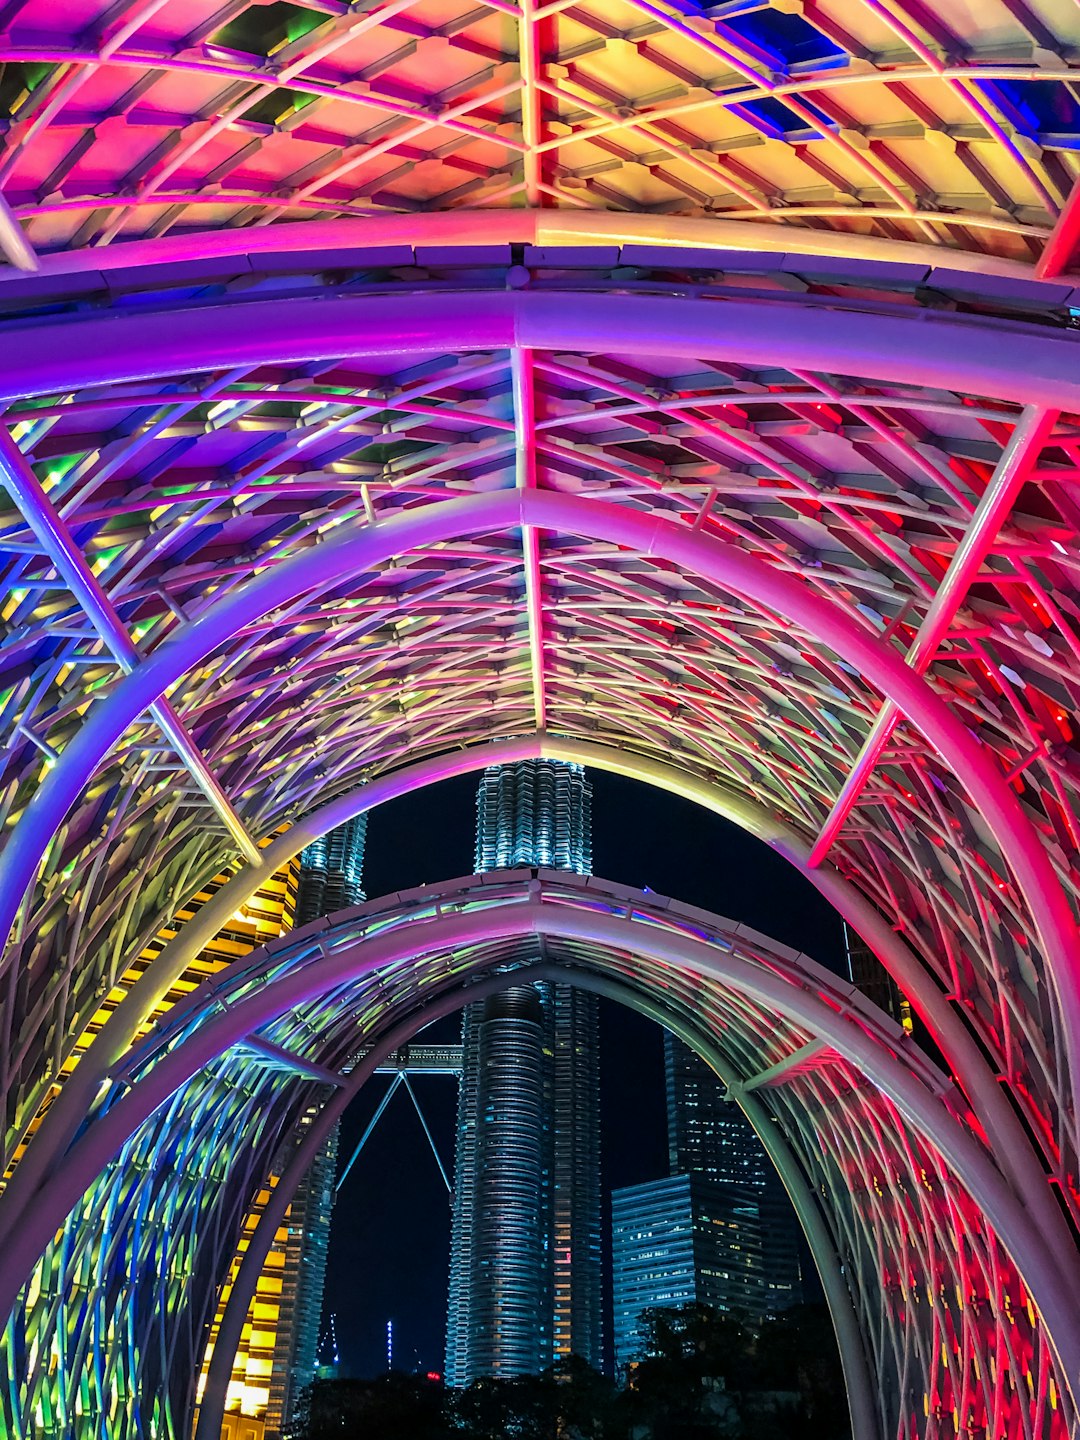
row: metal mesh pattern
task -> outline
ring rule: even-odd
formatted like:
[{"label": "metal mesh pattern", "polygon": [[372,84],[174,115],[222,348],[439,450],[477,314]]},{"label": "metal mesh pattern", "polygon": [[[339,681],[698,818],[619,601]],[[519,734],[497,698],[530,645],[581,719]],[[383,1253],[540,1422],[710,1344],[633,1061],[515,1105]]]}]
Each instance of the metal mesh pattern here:
[{"label": "metal mesh pattern", "polygon": [[[307,586],[245,623],[179,676],[170,700],[204,758],[183,781],[158,725],[137,721],[107,756],[51,846],[7,963],[17,968],[5,1084],[12,1144],[24,1133],[82,1025],[186,887],[221,869],[222,846],[207,834],[207,789],[223,788],[230,831],[262,836],[324,797],[417,756],[534,726],[668,761],[733,793],[748,793],[808,840],[820,831],[883,702],[864,667],[783,614],[634,549],[529,527],[526,547],[499,523],[454,542],[423,543],[361,574],[333,574],[312,587],[312,553],[329,540],[468,496],[497,498],[524,453],[537,491],[594,501],[747,551],[833,608],[896,661],[931,624],[934,599],[1022,421],[1016,405],[939,388],[657,354],[624,359],[615,348],[569,357],[555,338],[549,348],[385,355],[307,365],[177,373],[17,402],[7,414],[20,450],[10,456],[90,558],[91,581],[149,656],[224,616],[253,582],[309,564]],[[901,723],[831,852],[915,948],[1009,1078],[1070,1199],[1076,1139],[1065,1129],[1057,1004],[1021,892],[979,802],[913,724]],[[1073,466],[1075,422],[1057,411],[1024,449],[1011,512],[929,656],[925,689],[975,734],[1023,805],[1025,823],[1073,900],[1076,790]],[[123,670],[14,509],[6,522],[5,821],[16,822],[93,705],[100,718]],[[645,266],[636,282],[560,271],[523,298],[578,314],[629,286],[651,322],[668,296],[672,326],[737,302],[732,273],[701,260]],[[886,300],[925,320],[917,295],[901,288],[865,299],[881,272],[854,263],[841,312],[875,338]],[[295,315],[292,286],[267,276],[265,300],[220,306],[186,293],[204,334],[265,309],[282,325]],[[478,313],[513,267],[476,272],[447,264],[423,306],[430,315],[468,284],[467,309]],[[355,256],[356,296],[407,307],[429,282],[366,266]],[[1009,347],[1014,333],[974,315],[941,322],[957,347]],[[832,299],[808,280],[805,296],[781,301],[796,324],[839,323]],[[12,367],[36,333],[56,352],[57,320],[41,331],[19,322],[9,332]],[[59,318],[75,354],[93,342],[77,307]],[[131,322],[164,324],[160,297],[144,296]],[[47,831],[25,814],[39,851]],[[123,375],[131,353],[108,360]]]},{"label": "metal mesh pattern", "polygon": [[[1051,1372],[1045,1318],[1009,1269],[1028,1231],[1054,1237],[1062,1274],[1078,1296],[1076,1078],[1080,1058],[1077,431],[1077,51],[1080,12],[1060,0],[806,0],[800,3],[385,0],[381,6],[15,0],[0,11],[0,251],[0,466],[0,826],[0,1079],[4,1124],[0,1235],[51,1209],[70,1178],[80,1130],[154,1017],[191,992],[202,919],[162,952],[163,928],[203,885],[235,876],[204,909],[220,928],[264,875],[368,804],[463,769],[545,757],[621,770],[726,812],[803,868],[883,960],[940,1047],[969,1136],[989,1149],[1022,1213],[1006,1224],[900,1125],[881,1090],[836,1065],[794,1074],[775,1100],[841,1254],[882,1391],[886,1432],[1048,1434],[1071,1423],[1073,1397]],[[9,1423],[47,1434],[103,1402],[117,1437],[185,1414],[184,1384],[249,1194],[295,1111],[286,1068],[277,1116],[248,1106],[250,1063],[223,1060],[167,1098],[187,1130],[141,1132],[58,1244],[7,1342],[28,1371]],[[234,1169],[152,1193],[153,1145],[205,1144],[223,1115],[246,1141]],[[88,1331],[65,1310],[77,1285],[96,1318]],[[26,1277],[6,1245],[0,1263],[9,1296]],[[115,1241],[92,1249],[100,1215],[116,1216]]]},{"label": "metal mesh pattern", "polygon": [[1080,111],[1071,83],[1080,29],[1072,6],[986,0],[986,4],[821,0],[803,6],[637,0],[456,4],[432,0],[389,0],[367,7],[279,0],[268,6],[188,0],[60,5],[24,0],[0,15],[1,113],[10,128],[0,181],[36,247],[95,244],[197,228],[261,225],[277,219],[515,204],[788,221],[1030,257],[1065,202],[1075,170]]}]

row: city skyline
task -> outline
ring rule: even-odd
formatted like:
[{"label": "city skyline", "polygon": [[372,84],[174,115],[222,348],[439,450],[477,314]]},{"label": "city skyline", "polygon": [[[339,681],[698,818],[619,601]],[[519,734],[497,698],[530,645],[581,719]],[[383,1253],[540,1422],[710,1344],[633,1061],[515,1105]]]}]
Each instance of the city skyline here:
[{"label": "city skyline", "polygon": [[[405,1106],[395,1128],[376,1128],[340,1202],[357,1218],[349,1236],[335,1228],[328,1279],[345,1368],[357,1374],[377,1374],[384,1363],[386,1317],[394,1316],[400,1354],[424,1369],[442,1370],[449,1234],[445,1193],[423,1129]],[[750,924],[771,930],[788,945],[800,941],[839,972],[846,973],[842,931],[829,907],[767,847],[745,840],[723,817],[707,815],[679,799],[660,796],[618,778],[593,771],[593,833],[596,869],[724,913],[742,913]],[[604,1245],[609,1248],[606,1194],[622,1185],[641,1183],[667,1170],[668,1148],[662,1028],[622,1007],[604,1001],[601,1010],[601,1086],[605,1165]],[[462,872],[475,843],[476,780],[446,782],[429,796],[400,800],[373,815],[365,870],[372,895]],[[444,1081],[424,1082],[422,1104],[447,1166],[452,1158],[457,1108]],[[365,1128],[380,1096],[373,1086],[344,1117],[343,1152],[348,1153]],[[373,1297],[364,1317],[357,1312],[350,1272],[365,1273],[365,1293]],[[412,838],[422,826],[432,837],[420,870]],[[390,1178],[401,1164],[418,1180],[403,1193]],[[442,1027],[443,1039],[457,1038],[460,1026],[452,1020]],[[610,1262],[607,1258],[605,1283],[610,1299]]]},{"label": "city skyline", "polygon": [[758,1236],[747,1244],[761,1249],[760,1294],[751,1307],[757,1314],[776,1313],[803,1299],[798,1218],[763,1142],[725,1084],[706,1061],[668,1030],[664,1030],[665,1094],[667,1108],[669,1173],[688,1173],[715,1187],[735,1187],[755,1201]]},{"label": "city skyline", "polygon": [[[762,1225],[777,1225],[776,1239],[793,1216],[759,1141],[708,1065],[667,1031],[656,1027],[664,1051],[663,1083],[670,1180],[680,1181],[668,1244],[676,1274],[640,1272],[640,1296],[656,1302],[666,1295],[756,1314],[771,1309],[764,1292],[791,1290],[775,1280],[797,1262],[794,1243],[766,1246]],[[268,1363],[250,1355],[250,1342],[238,1358],[233,1385],[250,1390],[251,1367],[267,1364],[266,1436],[273,1440],[299,1391],[315,1372],[318,1335],[327,1318],[322,1301],[338,1156],[337,1126],[295,1194],[270,1271],[280,1289]],[[591,786],[583,772],[540,765],[485,774],[476,793],[475,864],[509,868],[534,855],[557,868],[584,870],[591,855]],[[535,1137],[532,1176],[517,1188],[519,1226],[538,1218],[532,1196],[542,1192],[550,1205],[555,1189],[543,1167],[554,1173],[555,1126],[536,1123],[553,1093],[554,1068],[544,1066],[544,1048],[554,1046],[556,1002],[580,996],[570,985],[516,988],[462,1013],[463,1041],[473,1009],[479,1035],[509,1022],[513,1037],[502,1082],[532,1116]],[[302,852],[288,903],[300,924],[362,902],[367,815],[323,835]],[[536,1291],[530,1296],[534,1343],[520,1373],[531,1373],[558,1357],[554,1284],[545,1301],[552,1304],[551,1354],[535,1325]],[[628,1326],[616,1262],[602,1307],[614,1325],[608,1349],[625,1349]],[[658,1200],[672,1204],[672,1186],[647,1180],[625,1192],[645,1196],[646,1213],[656,1217]],[[498,1272],[514,1281],[514,1256],[502,1255]],[[605,1185],[612,1207],[612,1234],[621,1190]],[[869,982],[881,982],[869,956],[860,959]],[[540,1248],[551,1248],[556,1218],[553,1214],[547,1235],[540,1235]],[[592,1319],[599,1330],[599,1286],[594,1286]],[[479,1363],[498,1374],[491,1348]],[[852,969],[852,939],[845,935],[845,962]],[[494,1157],[485,1151],[479,1167],[487,1172]],[[604,1363],[597,1343],[592,1364]],[[693,1238],[687,1248],[678,1238],[684,1232]],[[729,1185],[713,1184],[722,1172]],[[595,1064],[586,1071],[595,1086]]]}]

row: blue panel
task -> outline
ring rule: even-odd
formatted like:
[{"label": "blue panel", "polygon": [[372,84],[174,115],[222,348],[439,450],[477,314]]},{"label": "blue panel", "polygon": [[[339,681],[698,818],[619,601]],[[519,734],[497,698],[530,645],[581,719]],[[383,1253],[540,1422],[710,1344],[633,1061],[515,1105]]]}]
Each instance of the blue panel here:
[{"label": "blue panel", "polygon": [[705,16],[772,58],[775,69],[783,71],[795,66],[814,65],[828,68],[848,64],[850,57],[847,52],[800,15],[780,13],[752,0],[753,7],[731,7],[729,0],[672,0],[672,8],[685,15],[698,17]]},{"label": "blue panel", "polygon": [[1065,84],[1048,80],[1018,80],[1004,79],[981,86],[991,102],[997,104],[1024,133],[1031,135],[1050,135],[1070,137],[1080,143],[1080,105]]},{"label": "blue panel", "polygon": [[786,138],[800,134],[810,137],[819,137],[825,130],[837,128],[835,123],[804,98],[801,102],[803,107],[811,112],[819,122],[820,129],[816,130],[780,100],[772,97],[745,102],[732,108],[765,133],[776,138]]},{"label": "blue panel", "polygon": [[849,57],[845,51],[801,16],[763,8],[740,14],[725,16],[714,15],[724,26],[755,46],[776,58],[778,68],[786,69],[801,64],[824,63],[828,65],[847,64]]}]

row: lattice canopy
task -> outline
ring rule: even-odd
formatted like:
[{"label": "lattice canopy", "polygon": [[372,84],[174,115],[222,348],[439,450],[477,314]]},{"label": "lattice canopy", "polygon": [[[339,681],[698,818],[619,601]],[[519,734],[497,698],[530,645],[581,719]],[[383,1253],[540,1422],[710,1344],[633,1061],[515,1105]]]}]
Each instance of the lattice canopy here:
[{"label": "lattice canopy", "polygon": [[[15,0],[0,19],[0,341],[0,560],[4,574],[0,669],[3,1159],[0,1236],[76,1202],[95,1177],[71,1156],[115,1111],[111,1086],[149,1018],[182,992],[198,944],[307,839],[357,808],[487,762],[543,753],[619,770],[730,814],[801,867],[877,951],[921,1014],[957,1094],[949,1112],[1019,1207],[1005,1223],[953,1168],[932,1226],[1023,1278],[994,1295],[994,1362],[979,1319],[956,1330],[964,1381],[919,1416],[906,1404],[905,1356],[935,1352],[939,1313],[911,1308],[902,1338],[864,1335],[882,1437],[965,1433],[1063,1435],[1073,1428],[1080,1312],[1055,1305],[1031,1256],[1049,1242],[1071,1295],[1080,1295],[1078,821],[1080,375],[1075,281],[1078,9],[1066,0],[823,0],[668,4],[666,0],[227,4]],[[83,1238],[71,1224],[8,1339],[13,1434],[101,1434],[89,1398],[56,1407],[33,1378],[73,1364]],[[224,1188],[211,1247],[192,1259],[193,1317],[207,1314],[244,1199],[242,1178]],[[223,872],[235,877],[139,979],[131,968],[186,900]],[[187,1413],[182,1370],[146,1383],[144,1412],[175,1428]],[[30,1250],[0,1247],[5,1304],[28,1279]],[[108,1423],[118,1437],[137,1433],[138,1385]],[[873,1117],[888,1100],[864,1085],[843,1102]],[[882,1196],[874,1235],[903,1228]]]}]

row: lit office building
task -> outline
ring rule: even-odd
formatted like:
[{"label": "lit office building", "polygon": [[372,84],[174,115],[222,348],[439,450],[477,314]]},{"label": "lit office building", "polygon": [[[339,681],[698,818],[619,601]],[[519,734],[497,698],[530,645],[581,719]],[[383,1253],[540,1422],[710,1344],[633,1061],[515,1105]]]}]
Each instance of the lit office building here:
[{"label": "lit office building", "polygon": [[762,1312],[763,1256],[758,1194],[748,1186],[713,1184],[700,1175],[683,1173],[612,1192],[612,1269],[614,1352],[617,1372],[623,1374],[628,1364],[644,1356],[643,1313],[652,1308],[673,1309],[695,1302],[723,1311],[755,1318]]},{"label": "lit office building", "polygon": [[[291,1202],[284,1226],[280,1276],[279,1317],[269,1386],[267,1440],[276,1435],[279,1426],[289,1419],[301,1391],[313,1380],[316,1368],[337,1162],[339,1132],[336,1125],[313,1161]],[[318,1112],[314,1110],[304,1118],[308,1124]],[[303,1126],[296,1133],[294,1144],[298,1143],[303,1131]],[[288,1162],[283,1157],[279,1169]]]},{"label": "lit office building", "polygon": [[760,1314],[774,1314],[802,1301],[798,1221],[791,1203],[758,1135],[737,1104],[728,1097],[725,1086],[703,1059],[666,1030],[664,1040],[669,1152],[669,1166],[672,1174],[690,1173],[714,1184],[742,1186],[757,1196],[763,1238],[763,1282],[759,1300]]},{"label": "lit office building", "polygon": [[[532,1373],[571,1353],[600,1365],[602,1281],[597,997],[562,984],[520,988],[466,1009],[463,1021],[463,1058],[456,1141],[446,1359],[447,1384],[462,1386],[481,1376]],[[580,767],[549,761],[529,761],[486,770],[477,793],[477,871],[528,865],[591,872],[591,790]],[[525,1204],[521,1181],[534,1186]]]},{"label": "lit office building", "polygon": [[910,1003],[901,992],[892,976],[873,951],[845,921],[844,928],[845,950],[849,979],[870,1000],[910,1033],[914,1029]]}]

